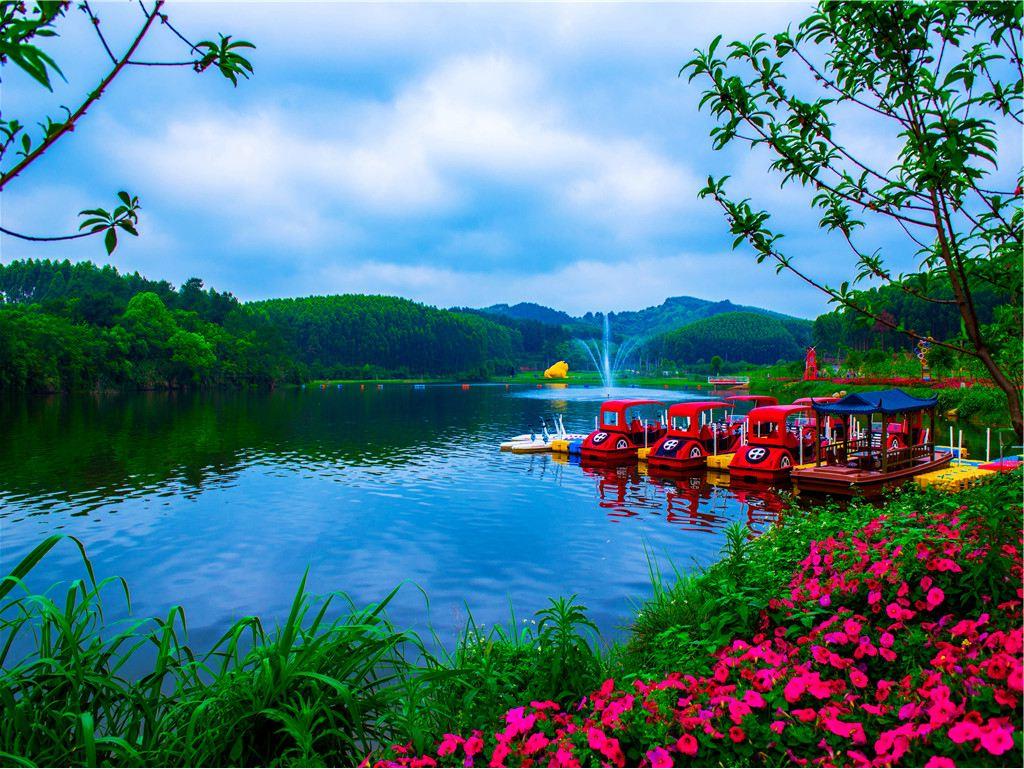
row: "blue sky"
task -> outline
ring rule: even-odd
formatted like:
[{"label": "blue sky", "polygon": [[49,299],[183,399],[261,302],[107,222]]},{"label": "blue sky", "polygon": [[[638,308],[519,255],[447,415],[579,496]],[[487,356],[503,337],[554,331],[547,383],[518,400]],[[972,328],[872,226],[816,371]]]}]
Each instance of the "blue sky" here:
[{"label": "blue sky", "polygon": [[[3,193],[3,225],[34,234],[73,232],[78,209],[108,204],[122,187],[143,199],[142,238],[125,240],[109,261],[96,241],[42,247],[4,238],[2,260],[36,256],[90,259],[179,283],[193,274],[244,299],[345,292],[394,294],[441,306],[533,301],[570,311],[637,309],[683,294],[813,316],[825,309],[822,294],[732,248],[719,209],[695,196],[707,174],[733,174],[733,185],[774,211],[791,251],[820,278],[838,280],[851,269],[837,242],[819,238],[799,190],[781,190],[767,174],[766,158],[738,150],[715,153],[709,146],[710,117],[696,111],[700,87],[676,76],[689,54],[721,32],[739,38],[780,30],[806,15],[809,6],[797,3],[531,4],[167,3],[175,25],[196,39],[222,31],[256,42],[255,77],[235,88],[212,72],[199,77],[186,69],[135,69],[122,76],[71,135]],[[105,60],[84,15],[74,10],[50,49],[68,73],[68,84],[49,95],[5,66],[4,116],[37,117],[58,103],[71,103],[101,76]],[[122,49],[140,15],[131,2],[94,3],[115,51]],[[895,138],[859,118],[846,123],[850,144],[883,163],[895,150]],[[181,45],[159,29],[140,56],[181,58]],[[877,243],[892,248],[898,265],[912,261],[904,242],[889,231],[874,230]],[[1020,164],[1019,143],[1006,142],[1010,169]]]}]

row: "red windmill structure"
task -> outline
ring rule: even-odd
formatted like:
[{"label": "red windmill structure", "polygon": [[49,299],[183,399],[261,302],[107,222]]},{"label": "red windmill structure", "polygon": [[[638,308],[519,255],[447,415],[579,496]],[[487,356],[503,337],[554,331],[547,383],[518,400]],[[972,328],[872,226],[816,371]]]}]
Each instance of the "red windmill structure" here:
[{"label": "red windmill structure", "polygon": [[818,371],[815,346],[810,346],[807,350],[805,357],[805,368],[803,376],[803,380],[814,380],[818,379]]}]

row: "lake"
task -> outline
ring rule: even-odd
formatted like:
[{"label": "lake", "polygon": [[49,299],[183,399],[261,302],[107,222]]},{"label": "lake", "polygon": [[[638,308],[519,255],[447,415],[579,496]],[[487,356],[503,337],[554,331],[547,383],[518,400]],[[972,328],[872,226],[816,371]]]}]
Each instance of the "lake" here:
[{"label": "lake", "polygon": [[[435,630],[445,643],[455,638],[471,612],[476,622],[488,626],[528,616],[545,605],[548,597],[578,595],[607,639],[621,638],[636,605],[650,593],[649,555],[663,568],[687,570],[714,563],[732,521],[763,531],[775,517],[782,501],[771,490],[714,487],[701,476],[653,479],[635,468],[596,470],[550,455],[515,455],[498,451],[499,440],[531,430],[560,413],[568,430],[589,431],[603,393],[595,389],[526,388],[486,385],[461,386],[347,385],[341,389],[284,389],[273,392],[142,393],[7,400],[0,408],[0,570],[5,574],[45,536],[59,531],[82,540],[99,577],[123,576],[130,585],[135,616],[165,615],[173,604],[184,605],[194,647],[209,646],[234,619],[254,613],[270,625],[283,619],[307,566],[311,592],[345,591],[359,605],[379,600],[405,582],[389,613],[399,626]],[[29,585],[36,590],[85,575],[76,548],[63,542],[30,573]],[[662,399],[700,398],[708,393],[657,390]],[[116,600],[111,616],[126,613]]]}]

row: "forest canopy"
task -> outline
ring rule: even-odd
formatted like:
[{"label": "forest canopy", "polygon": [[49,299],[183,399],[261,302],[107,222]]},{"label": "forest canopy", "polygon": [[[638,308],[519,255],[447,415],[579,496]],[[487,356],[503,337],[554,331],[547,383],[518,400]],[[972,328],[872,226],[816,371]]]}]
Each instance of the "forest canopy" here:
[{"label": "forest canopy", "polygon": [[258,385],[323,377],[436,376],[480,377],[509,371],[528,350],[515,323],[500,323],[472,313],[451,312],[392,297],[347,295],[241,303],[232,294],[205,288],[202,280],[193,277],[179,287],[85,262],[26,260],[0,266],[0,389],[40,391],[88,390],[110,388],[166,388],[199,385]]}]

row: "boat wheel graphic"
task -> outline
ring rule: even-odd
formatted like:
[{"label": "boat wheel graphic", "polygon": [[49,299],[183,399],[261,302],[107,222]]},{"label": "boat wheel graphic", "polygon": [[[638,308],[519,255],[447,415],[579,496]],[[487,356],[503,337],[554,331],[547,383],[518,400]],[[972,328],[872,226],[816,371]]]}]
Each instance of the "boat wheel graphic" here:
[{"label": "boat wheel graphic", "polygon": [[628,441],[624,438],[619,438],[616,444],[616,449],[625,449],[629,447]]},{"label": "boat wheel graphic", "polygon": [[693,459],[700,458],[702,454],[701,450],[699,446],[694,445],[691,449],[689,453],[690,458]]},{"label": "boat wheel graphic", "polygon": [[894,437],[891,442],[890,446],[890,450],[897,450],[899,447],[899,443],[898,439]]},{"label": "boat wheel graphic", "polygon": [[792,463],[788,455],[783,455],[780,461],[780,468],[787,468],[791,467]]},{"label": "boat wheel graphic", "polygon": [[674,453],[677,448],[679,444],[679,440],[675,439],[668,439],[662,446],[662,453]]},{"label": "boat wheel graphic", "polygon": [[767,457],[768,451],[761,447],[754,447],[747,450],[746,459],[750,462],[754,464],[760,463],[762,461]]},{"label": "boat wheel graphic", "polygon": [[608,433],[604,432],[597,432],[593,437],[592,441],[594,445],[598,445],[604,442],[608,437]]}]

